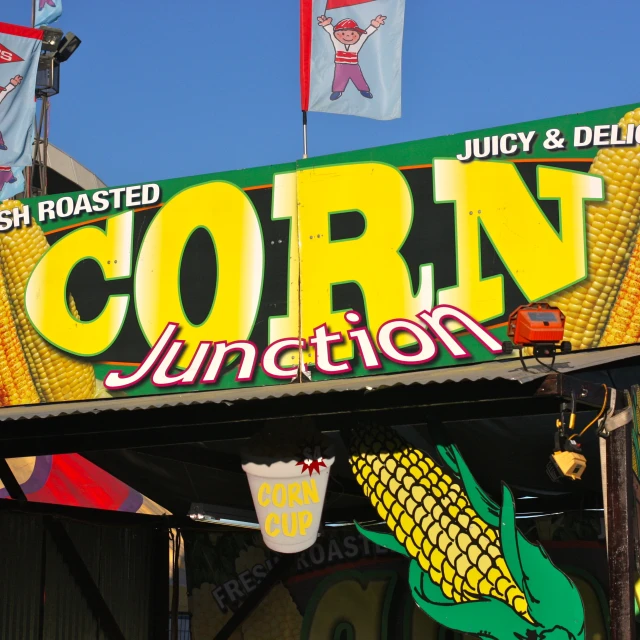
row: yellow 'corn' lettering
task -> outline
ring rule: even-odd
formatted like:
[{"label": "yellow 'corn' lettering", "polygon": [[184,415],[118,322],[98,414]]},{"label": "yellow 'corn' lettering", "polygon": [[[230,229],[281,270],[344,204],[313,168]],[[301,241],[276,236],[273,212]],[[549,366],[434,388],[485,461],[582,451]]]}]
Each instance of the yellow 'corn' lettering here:
[{"label": "yellow 'corn' lettering", "polygon": [[460,308],[480,323],[505,314],[504,303],[503,275],[481,278],[480,227],[484,230],[523,294],[530,301],[539,300],[586,277],[585,227],[584,200],[601,200],[604,196],[603,180],[597,176],[543,166],[538,167],[538,192],[541,199],[558,199],[560,208],[560,229],[558,233],[541,210],[524,183],[514,164],[507,162],[476,162],[465,164],[453,160],[441,159],[434,161],[434,199],[438,202],[456,202],[456,241],[458,284],[438,292],[438,303]]}]

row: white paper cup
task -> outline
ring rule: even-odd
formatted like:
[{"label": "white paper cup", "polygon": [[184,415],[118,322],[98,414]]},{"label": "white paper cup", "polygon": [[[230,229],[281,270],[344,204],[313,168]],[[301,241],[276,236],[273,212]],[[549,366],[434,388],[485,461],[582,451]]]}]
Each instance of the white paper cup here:
[{"label": "white paper cup", "polygon": [[323,459],[325,467],[321,467],[319,473],[314,471],[310,476],[308,471],[301,472],[302,468],[296,461],[284,462],[279,461],[270,465],[251,462],[241,465],[247,475],[264,542],[269,549],[281,553],[295,553],[311,547],[317,539],[331,466],[336,458]]}]

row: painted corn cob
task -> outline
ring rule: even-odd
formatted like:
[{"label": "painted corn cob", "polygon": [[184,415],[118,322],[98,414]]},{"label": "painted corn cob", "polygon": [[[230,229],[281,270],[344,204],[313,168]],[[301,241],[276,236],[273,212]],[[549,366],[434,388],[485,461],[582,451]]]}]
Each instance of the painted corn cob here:
[{"label": "painted corn cob", "polygon": [[[40,227],[33,221],[30,226],[21,227],[0,235],[0,265],[3,271],[8,295],[14,320],[31,375],[41,401],[52,402],[89,399],[96,395],[96,382],[93,367],[90,363],[84,363],[66,354],[47,343],[32,326],[25,313],[25,288],[32,270],[38,261],[49,247],[48,243]],[[17,201],[6,201],[0,208],[12,209],[21,204]],[[73,298],[69,297],[69,307],[72,314],[79,319]]]},{"label": "painted corn cob", "polygon": [[631,255],[626,273],[618,291],[616,299],[603,334],[598,346],[603,347],[640,342],[640,242],[637,242]]},{"label": "painted corn cob", "polygon": [[[527,604],[523,593],[517,586],[506,565],[501,551],[498,530],[490,526],[479,517],[457,483],[429,458],[420,451],[403,449],[399,438],[392,433],[377,429],[363,435],[364,440],[357,444],[352,460],[352,469],[365,494],[393,532],[396,538],[440,587],[445,595],[456,602],[476,600],[482,595],[491,595],[504,601],[520,614],[527,615]],[[356,451],[378,448],[379,453],[372,455]],[[385,446],[393,449],[396,453],[381,453]]]},{"label": "painted corn cob", "polygon": [[[551,297],[547,301],[562,310],[566,314],[565,340],[569,340],[575,348],[590,348],[598,346],[625,273],[639,228],[640,210],[640,147],[612,147],[599,150],[589,172],[604,177],[607,195],[604,201],[588,203],[586,210],[588,265],[587,278],[579,283]],[[626,114],[619,124],[625,136],[628,124],[640,125],[640,108]],[[622,300],[625,294],[621,289]]]},{"label": "painted corn cob", "polygon": [[[266,597],[242,625],[242,632],[244,640],[299,640],[302,626],[302,617],[295,604],[289,592],[281,581],[271,589]],[[251,569],[258,564],[264,565],[266,558],[264,551],[258,547],[250,547],[249,549],[241,551],[236,561],[236,570],[238,574]]]},{"label": "painted corn cob", "polygon": [[30,374],[12,314],[1,267],[0,268],[0,401],[0,406],[7,406],[25,404],[38,404],[40,400],[33,381]]},{"label": "painted corn cob", "polygon": [[408,444],[393,430],[374,426],[356,430],[352,433],[350,464],[358,483],[392,533],[373,532],[358,527],[361,533],[375,543],[411,558],[409,578],[413,596],[417,604],[438,623],[453,630],[495,640],[553,637],[548,633],[558,630],[553,639],[580,640],[584,639],[584,613],[580,596],[574,584],[552,564],[541,548],[528,542],[516,529],[513,498],[505,486],[503,507],[499,509],[476,483],[455,447],[441,448],[440,452],[453,473],[449,473],[430,456]]}]

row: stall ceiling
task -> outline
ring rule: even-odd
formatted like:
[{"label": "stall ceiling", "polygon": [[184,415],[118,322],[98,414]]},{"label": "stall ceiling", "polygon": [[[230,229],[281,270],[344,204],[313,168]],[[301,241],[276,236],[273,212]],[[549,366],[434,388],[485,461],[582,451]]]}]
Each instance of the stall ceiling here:
[{"label": "stall ceiling", "polygon": [[[571,509],[601,507],[598,442],[594,431],[584,439],[584,450],[588,460],[587,470],[581,482],[552,483],[545,472],[553,448],[556,415],[446,422],[434,425],[424,424],[398,426],[402,435],[436,457],[435,442],[449,442],[457,444],[479,484],[495,498],[500,497],[502,482],[506,482],[521,497],[532,497],[518,505],[520,511],[560,511]],[[179,445],[86,453],[90,460],[176,514],[186,514],[192,503],[203,503],[216,506],[220,518],[243,519],[244,514],[254,514],[247,479],[241,468],[241,452],[245,439]],[[330,522],[377,519],[350,472],[345,433],[334,432],[327,434],[333,441],[336,452],[336,462],[332,467],[325,508],[325,519]],[[579,415],[579,426],[592,417],[592,412]]]}]

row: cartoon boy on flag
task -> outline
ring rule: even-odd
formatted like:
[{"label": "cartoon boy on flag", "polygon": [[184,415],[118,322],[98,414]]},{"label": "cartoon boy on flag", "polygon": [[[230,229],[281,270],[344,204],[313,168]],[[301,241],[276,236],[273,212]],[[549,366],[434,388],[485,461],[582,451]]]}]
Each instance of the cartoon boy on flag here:
[{"label": "cartoon boy on flag", "polygon": [[381,120],[389,120],[401,117],[402,56],[405,7],[405,0],[300,0],[300,70],[301,108],[303,112],[319,112],[366,117]]},{"label": "cartoon boy on flag", "polygon": [[385,24],[386,16],[379,15],[373,19],[366,30],[361,29],[355,20],[349,18],[341,20],[332,28],[333,19],[322,15],[317,18],[319,25],[329,34],[335,50],[335,70],[330,100],[335,101],[341,97],[349,82],[352,81],[362,96],[369,99],[374,98],[360,66],[358,54],[368,38],[377,31],[379,27]]},{"label": "cartoon boy on flag", "polygon": [[7,184],[12,184],[18,181],[14,175],[11,167],[6,167],[0,166],[0,194]]},{"label": "cartoon boy on flag", "polygon": [[0,203],[11,198],[25,190],[25,182],[23,168],[19,167],[6,167],[0,166]]},{"label": "cartoon boy on flag", "polygon": [[[0,86],[0,104],[8,96],[10,92],[14,90],[22,81],[24,77],[17,75],[11,79],[8,85],[4,87]],[[7,147],[5,143],[3,138],[2,131],[0,131],[0,150],[7,150]]]}]

